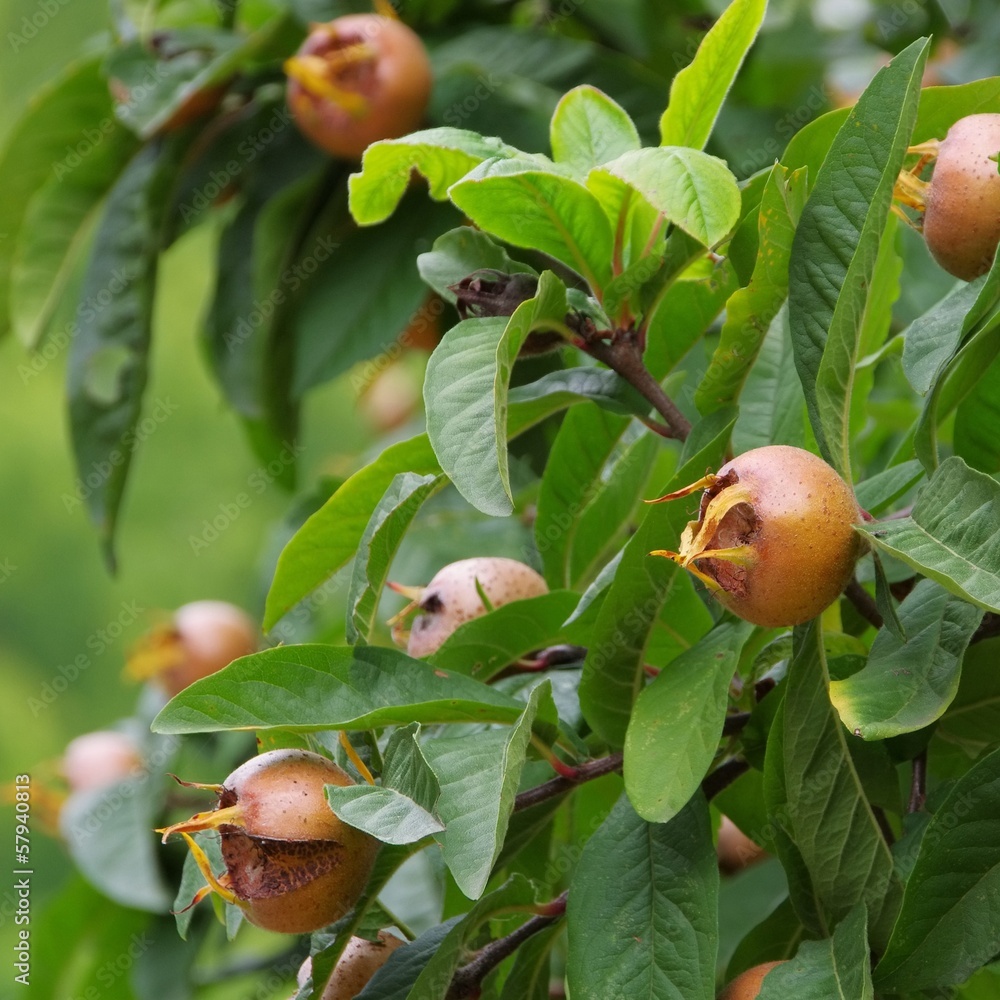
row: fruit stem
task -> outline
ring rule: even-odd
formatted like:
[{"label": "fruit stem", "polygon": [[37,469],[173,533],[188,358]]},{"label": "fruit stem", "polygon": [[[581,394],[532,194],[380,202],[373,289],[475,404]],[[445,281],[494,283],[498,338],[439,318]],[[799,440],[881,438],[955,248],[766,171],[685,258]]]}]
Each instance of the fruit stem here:
[{"label": "fruit stem", "polygon": [[748,771],[750,766],[746,761],[740,758],[730,758],[705,777],[701,783],[702,792],[709,801],[722,791],[740,776]]},{"label": "fruit stem", "polygon": [[[691,424],[644,365],[637,332],[633,329],[616,330],[610,344],[601,339],[601,332],[597,331],[592,335],[579,337],[580,347],[627,381],[644,397],[664,420],[669,433],[664,435],[679,440],[686,440],[691,430]],[[607,337],[607,330],[602,334]]]},{"label": "fruit stem", "polygon": [[925,748],[913,758],[911,763],[912,769],[910,794],[908,802],[907,812],[911,814],[923,810],[926,800],[926,782],[927,750]]},{"label": "fruit stem", "polygon": [[623,754],[619,752],[583,763],[574,768],[574,777],[559,776],[532,788],[527,789],[516,796],[514,807],[515,811],[529,808],[562,794],[581,783],[598,778],[621,769],[623,758]]},{"label": "fruit stem", "polygon": [[350,741],[345,731],[341,730],[338,735],[339,740],[348,758],[367,783],[373,786],[375,785],[375,780],[370,771],[360,757]]},{"label": "fruit stem", "polygon": [[861,586],[856,577],[853,577],[845,589],[844,596],[850,601],[861,616],[877,629],[882,629],[884,621],[875,601],[867,591]]},{"label": "fruit stem", "polygon": [[531,937],[555,923],[565,912],[568,896],[568,891],[546,906],[553,914],[534,916],[505,937],[494,940],[479,950],[471,961],[457,970],[444,1000],[468,1000],[481,996],[481,984],[487,975]]}]

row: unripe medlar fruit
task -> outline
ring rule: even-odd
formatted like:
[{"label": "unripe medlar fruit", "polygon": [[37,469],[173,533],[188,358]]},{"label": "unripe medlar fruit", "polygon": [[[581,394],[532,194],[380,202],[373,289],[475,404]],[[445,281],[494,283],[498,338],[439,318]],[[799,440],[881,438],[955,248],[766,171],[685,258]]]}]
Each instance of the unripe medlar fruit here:
[{"label": "unripe medlar fruit", "polygon": [[965,280],[971,280],[989,270],[1000,242],[1000,175],[995,157],[1000,150],[1000,113],[972,115],[961,119],[952,126],[939,146],[932,176],[925,196],[926,206],[923,224],[923,234],[933,258],[949,273]]},{"label": "unripe medlar fruit", "polygon": [[719,996],[717,1000],[755,1000],[759,993],[765,976],[776,966],[783,964],[783,961],[773,961],[754,966],[746,970],[729,983]]},{"label": "unripe medlar fruit", "polygon": [[[325,798],[324,785],[353,785],[352,779],[331,760],[309,751],[289,749],[266,752],[240,766],[219,785],[194,785],[218,792],[217,807],[159,831],[165,840],[173,833],[183,834],[209,885],[196,896],[195,903],[213,890],[240,908],[250,922],[269,930],[286,933],[309,933],[339,919],[353,908],[367,884],[379,845],[373,837],[342,822],[331,810]],[[216,879],[205,854],[189,834],[204,830],[218,830],[226,872]]]},{"label": "unripe medlar fruit", "polygon": [[[531,598],[549,592],[544,579],[532,568],[518,561],[502,557],[477,557],[454,562],[439,570],[426,587],[420,588],[389,584],[394,590],[412,598],[412,603],[392,619],[395,626],[414,610],[420,611],[411,627],[407,642],[407,654],[420,659],[431,654],[463,623],[486,613],[488,609],[481,596],[480,590],[493,608],[513,601]],[[394,635],[401,639],[402,633],[394,629]]]},{"label": "unripe medlar fruit", "polygon": [[432,75],[429,59],[420,38],[409,28],[394,18],[371,14],[356,14],[339,17],[326,24],[315,24],[297,54],[284,64],[288,77],[287,102],[298,127],[311,142],[337,157],[357,159],[373,141],[398,137],[415,130],[421,124],[431,91]]},{"label": "unripe medlar fruit", "polygon": [[[359,994],[376,972],[387,960],[391,953],[406,942],[388,932],[383,930],[378,933],[378,942],[355,936],[350,939],[335,966],[321,994],[316,993],[318,986],[314,984],[314,996],[321,1000],[351,1000]],[[300,969],[298,976],[298,984],[301,989],[311,974],[311,959],[307,958]]]},{"label": "unripe medlar fruit", "polygon": [[850,579],[865,542],[852,526],[864,518],[850,487],[825,461],[800,448],[777,445],[748,451],[692,485],[652,502],[681,498],[705,486],[698,521],[689,522],[682,535],[678,552],[659,550],[651,554],[669,557],[704,582],[719,602],[744,620],[766,627],[794,626],[817,616],[838,597]]},{"label": "unripe medlar fruit", "polygon": [[133,678],[153,681],[172,697],[192,683],[221,669],[234,660],[255,651],[258,643],[258,630],[251,618],[240,608],[227,602],[214,600],[203,600],[186,604],[176,610],[169,623],[152,629],[130,653],[127,671]]},{"label": "unripe medlar fruit", "polygon": [[131,776],[140,774],[146,769],[139,749],[132,738],[122,732],[110,730],[99,730],[76,737],[67,744],[60,763],[60,769],[72,792],[76,792],[109,786]]}]

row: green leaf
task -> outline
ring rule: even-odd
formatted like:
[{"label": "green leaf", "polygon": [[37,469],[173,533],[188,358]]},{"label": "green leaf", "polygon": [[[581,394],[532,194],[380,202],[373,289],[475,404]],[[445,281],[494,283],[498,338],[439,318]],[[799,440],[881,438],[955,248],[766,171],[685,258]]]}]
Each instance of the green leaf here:
[{"label": "green leaf", "polygon": [[313,513],[288,543],[280,555],[267,599],[263,625],[266,630],[270,629],[295,605],[323,583],[354,557],[369,523],[372,513],[396,475],[409,472],[419,475],[438,475],[440,468],[425,434],[387,447],[376,460],[351,476],[317,512]]},{"label": "green leaf", "polygon": [[965,654],[958,694],[940,721],[936,731],[942,738],[963,748],[972,759],[985,751],[994,749],[997,744],[997,734],[1000,730],[1000,676],[996,669],[997,656],[1000,651],[1000,641],[994,639],[971,644]]},{"label": "green leaf", "polygon": [[954,698],[958,688],[963,654],[982,617],[981,610],[955,597],[930,580],[921,580],[900,606],[899,615],[907,640],[902,642],[885,630],[880,631],[874,641],[865,668],[843,680],[831,681],[830,699],[847,729],[867,740],[884,739],[923,728],[939,718]]},{"label": "green leaf", "polygon": [[759,1000],[782,1000],[793,995],[798,1000],[829,1000],[834,997],[856,1000],[874,1000],[865,909],[863,905],[858,904],[847,914],[827,941],[804,941],[794,958],[768,973],[757,996]]},{"label": "green leaf", "polygon": [[163,880],[157,858],[157,843],[151,833],[162,804],[160,783],[152,774],[127,777],[109,786],[75,792],[63,804],[59,817],[60,831],[73,862],[82,874],[105,895],[123,906],[166,914],[171,902],[171,894]]},{"label": "green leaf", "polygon": [[457,916],[427,930],[413,941],[394,951],[383,966],[378,969],[361,992],[356,995],[356,1000],[407,1000],[414,982],[439,949],[443,941],[461,918]]},{"label": "green leaf", "polygon": [[[428,200],[424,192],[415,192],[405,198],[400,213],[387,224],[373,229],[349,229],[329,251],[314,255],[322,258],[313,273],[291,269],[289,290],[302,284],[293,319],[296,339],[292,391],[299,398],[310,389],[345,372],[361,362],[376,357],[382,364],[401,355],[406,344],[403,336],[412,322],[424,319],[431,324],[440,314],[440,303],[424,306],[428,291],[413,261],[417,250],[454,221],[454,210]],[[372,366],[351,374],[367,381],[378,368]],[[321,236],[318,244],[324,247],[333,242]],[[295,280],[305,272],[305,280]]]},{"label": "green leaf", "polygon": [[445,833],[437,838],[442,844],[444,860],[462,892],[470,898],[477,899],[482,895],[504,843],[533,726],[541,708],[551,720],[555,715],[550,682],[544,681],[532,690],[526,706],[514,725],[507,730],[496,730],[456,737],[439,737],[427,743],[424,752],[441,785],[438,812],[446,826]]},{"label": "green leaf", "polygon": [[586,843],[572,881],[568,904],[569,950],[567,966],[568,985],[574,1000],[607,1000],[611,997],[647,997],[653,1000],[712,1000],[715,996],[715,960],[718,936],[717,915],[719,876],[706,803],[699,794],[668,825],[643,822],[623,795],[608,818]]},{"label": "green leaf", "polygon": [[[655,549],[676,548],[689,511],[684,503],[653,505],[626,546],[600,610],[581,679],[580,698],[584,715],[595,732],[611,745],[622,747],[634,702],[644,682],[644,664],[665,664],[696,642],[712,625],[711,615],[695,593],[690,576],[669,560],[647,555]],[[699,424],[686,444],[691,455],[662,491],[661,496],[702,477],[706,468],[718,468],[731,432],[735,415],[723,409]]]},{"label": "green leaf", "polygon": [[364,153],[360,172],[350,176],[348,185],[350,211],[359,225],[372,225],[383,221],[393,213],[410,183],[411,171],[415,169],[428,180],[431,198],[444,201],[450,187],[484,160],[521,155],[519,151],[495,138],[484,137],[472,131],[447,127],[441,127],[413,133],[400,139],[380,141],[372,144]]},{"label": "green leaf", "polygon": [[946,460],[919,493],[911,515],[905,518],[865,523],[855,526],[877,546],[940,584],[950,592],[988,611],[1000,611],[1000,560],[996,543],[996,527],[1000,520],[1000,484],[985,474],[969,468],[960,457],[953,456]]},{"label": "green leaf", "polygon": [[508,429],[516,425],[527,426],[527,420],[536,408],[542,417],[570,405],[585,400],[591,400],[612,413],[645,416],[649,411],[649,404],[631,385],[614,372],[598,367],[580,367],[558,370],[547,374],[532,383],[510,389],[508,400],[510,408]]},{"label": "green leaf", "polygon": [[559,924],[556,924],[535,934],[517,949],[513,965],[503,984],[499,1000],[547,1000],[550,996],[550,954],[563,929]]},{"label": "green leaf", "polygon": [[700,786],[718,750],[728,703],[729,689],[741,650],[754,628],[746,622],[722,622],[696,644],[661,669],[659,675],[638,695],[627,731],[624,750],[624,779],[629,799],[639,815],[651,822],[667,822],[680,812]]},{"label": "green leaf", "polygon": [[154,732],[180,733],[283,728],[297,732],[346,729],[367,729],[385,725],[405,725],[411,722],[514,722],[522,712],[519,702],[473,679],[434,668],[393,649],[378,647],[341,647],[307,644],[277,647],[236,660],[226,668],[189,686],[167,704],[152,723]]},{"label": "green leaf", "polygon": [[980,760],[960,778],[937,809],[919,845],[919,851],[904,892],[902,906],[891,939],[873,974],[879,990],[893,993],[944,987],[961,983],[1000,949],[1000,753],[995,751]]},{"label": "green leaf", "polygon": [[537,274],[531,267],[510,257],[504,248],[499,245],[487,234],[470,226],[465,225],[448,231],[435,240],[431,250],[417,256],[417,265],[420,276],[435,292],[447,301],[454,303],[456,296],[450,287],[477,270],[494,270],[506,274],[520,273]]},{"label": "green leaf", "polygon": [[634,124],[625,110],[607,95],[593,86],[581,85],[569,91],[559,102],[551,120],[550,141],[554,160],[571,168],[582,180],[591,169],[614,159],[626,152],[640,149],[641,141]]},{"label": "green leaf", "polygon": [[739,219],[741,201],[737,182],[724,161],[700,151],[679,146],[662,146],[627,152],[592,172],[591,177],[607,174],[620,179],[634,188],[670,222],[705,246],[713,247],[729,235]]},{"label": "green leaf", "polygon": [[425,837],[442,831],[445,827],[438,819],[408,796],[391,788],[363,785],[341,787],[328,785],[325,790],[330,807],[338,817],[351,826],[360,829],[383,842],[395,845],[415,843]]},{"label": "green leaf", "polygon": [[103,159],[102,146],[107,138],[117,134],[112,100],[98,59],[90,58],[69,65],[61,76],[36,93],[29,107],[7,135],[0,159],[0,179],[4,194],[0,202],[0,232],[6,237],[0,241],[0,334],[6,331],[10,323],[9,281],[12,267],[33,195],[44,186],[67,180],[94,155]]},{"label": "green leaf", "polygon": [[740,414],[733,432],[733,447],[736,454],[759,447],[775,444],[805,447],[805,400],[795,367],[786,303],[780,308],[763,339],[755,363],[748,373],[739,397]]},{"label": "green leaf", "polygon": [[850,407],[860,333],[880,242],[890,211],[894,183],[901,169],[916,118],[921,76],[926,57],[927,41],[914,42],[877,73],[840,130],[817,176],[815,187],[805,207],[793,242],[789,276],[789,315],[797,365],[815,435],[825,458],[850,482]]},{"label": "green leaf", "polygon": [[708,412],[736,401],[767,334],[788,293],[788,271],[793,238],[806,196],[806,176],[803,170],[792,172],[776,164],[769,177],[762,196],[758,226],[759,251],[751,280],[747,287],[739,290],[728,301],[720,340],[708,369],[696,393],[695,402],[701,412]]},{"label": "green leaf", "polygon": [[778,852],[789,874],[791,897],[805,925],[823,933],[861,901],[867,905],[873,924],[893,917],[896,891],[891,854],[873,813],[847,745],[850,738],[837,717],[829,700],[826,658],[820,629],[815,621],[795,629],[793,656],[785,683],[785,698],[769,739],[765,767],[765,791],[769,814],[775,818]]},{"label": "green leaf", "polygon": [[671,85],[669,103],[660,121],[661,144],[685,146],[701,149],[705,147],[723,103],[749,50],[757,35],[764,17],[767,0],[734,0],[715,22],[702,40],[692,62],[675,76]]},{"label": "green leaf", "polygon": [[448,189],[451,201],[478,226],[514,246],[525,247],[551,255],[579,273],[597,295],[610,279],[613,242],[611,226],[599,201],[582,183],[570,177],[531,167],[523,161],[498,159],[485,162]]},{"label": "green leaf", "polygon": [[347,641],[352,644],[358,641],[366,643],[370,641],[379,602],[389,571],[392,560],[406,531],[422,505],[448,482],[445,477],[432,475],[421,476],[407,472],[395,476],[373,512],[359,543],[348,598]]},{"label": "green leaf", "polygon": [[466,673],[486,683],[506,667],[529,653],[566,640],[564,624],[577,604],[578,596],[568,591],[555,591],[527,600],[515,601],[502,605],[489,613],[465,622],[451,634],[442,646],[429,657],[430,664],[459,673]]},{"label": "green leaf", "polygon": [[1000,470],[1000,445],[995,430],[1000,424],[1000,363],[995,359],[989,369],[985,371],[976,386],[957,408],[954,429],[954,444],[956,452],[973,467],[991,474]]},{"label": "green leaf", "polygon": [[644,485],[654,453],[650,435],[638,432],[630,420],[613,415],[592,406],[579,406],[570,411],[563,420],[548,457],[538,499],[534,529],[536,546],[541,556],[545,576],[550,585],[572,587],[590,580],[608,548],[618,540],[618,532],[632,513],[636,498]]},{"label": "green leaf", "polygon": [[145,146],[127,166],[111,192],[94,243],[81,294],[78,331],[72,342],[68,375],[68,392],[72,445],[79,474],[88,481],[99,480],[86,501],[109,562],[114,563],[113,542],[118,513],[132,457],[138,442],[135,434],[147,377],[153,303],[161,232],[167,203],[166,190],[176,170],[177,147],[154,145]]},{"label": "green leaf", "polygon": [[923,476],[923,470],[919,462],[915,459],[888,468],[855,485],[855,494],[860,506],[870,513],[877,513],[889,506],[919,481]]},{"label": "green leaf", "polygon": [[32,195],[20,229],[10,279],[11,321],[15,334],[28,349],[36,348],[45,335],[63,298],[68,294],[82,254],[91,238],[104,198],[135,150],[135,141],[123,127],[107,118],[95,133],[88,150],[73,169],[59,170]]},{"label": "green leaf", "polygon": [[447,332],[428,362],[424,387],[428,434],[441,466],[463,496],[480,511],[496,516],[507,516],[513,509],[508,470],[507,437],[507,396],[512,367],[522,344],[531,331],[554,322],[562,324],[566,312],[565,287],[549,272],[542,273],[536,296],[520,305],[510,317],[475,318],[462,321]]},{"label": "green leaf", "polygon": [[478,931],[493,917],[527,909],[535,903],[533,888],[529,880],[516,873],[495,890],[479,900],[448,932],[406,996],[408,1000],[445,1000],[453,976],[459,965],[474,948]]},{"label": "green leaf", "polygon": [[962,341],[996,301],[996,280],[987,285],[987,275],[968,283],[959,282],[947,295],[910,323],[903,333],[904,343],[902,359],[903,370],[914,391],[925,397],[943,373]]}]

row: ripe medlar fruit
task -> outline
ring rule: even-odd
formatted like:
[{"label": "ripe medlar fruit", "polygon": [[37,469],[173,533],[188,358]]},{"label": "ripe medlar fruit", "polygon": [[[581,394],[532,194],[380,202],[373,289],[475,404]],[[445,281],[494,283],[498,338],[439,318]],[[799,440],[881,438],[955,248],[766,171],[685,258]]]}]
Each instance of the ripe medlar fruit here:
[{"label": "ripe medlar fruit", "polygon": [[922,233],[933,258],[949,273],[965,280],[971,280],[989,270],[1000,242],[1000,175],[995,157],[1000,150],[1000,113],[971,115],[961,119],[952,126],[939,146],[933,172],[925,196],[926,205]]},{"label": "ripe medlar fruit", "polygon": [[783,964],[783,961],[773,961],[754,966],[746,970],[729,983],[719,995],[718,1000],[755,1000],[759,993],[765,976],[776,966]]},{"label": "ripe medlar fruit", "polygon": [[100,730],[77,736],[66,745],[60,764],[60,769],[72,792],[76,792],[109,786],[130,776],[141,774],[145,767],[140,751],[133,739],[123,732],[111,730]]},{"label": "ripe medlar fruit", "polygon": [[373,141],[402,136],[420,126],[431,92],[432,74],[427,53],[419,37],[410,28],[394,18],[371,14],[353,14],[315,25],[296,55],[284,63],[288,78],[287,101],[298,128],[314,144],[337,157],[357,160]]},{"label": "ripe medlar fruit", "polygon": [[243,610],[227,601],[203,600],[186,604],[177,609],[169,623],[151,629],[129,653],[127,673],[135,679],[152,680],[171,698],[192,683],[221,669],[234,660],[255,651],[258,643],[258,631],[255,624]]},{"label": "ripe medlar fruit", "polygon": [[837,598],[850,579],[864,543],[852,525],[864,518],[851,489],[826,462],[803,449],[775,444],[746,452],[696,483],[652,502],[674,499],[704,488],[698,520],[689,523],[682,534],[678,553],[661,549],[651,554],[668,557],[703,581],[719,602],[744,620],[766,627],[792,626],[813,619]]},{"label": "ripe medlar fruit", "polygon": [[460,625],[487,612],[480,590],[493,608],[513,601],[531,598],[549,592],[544,579],[532,568],[518,561],[502,557],[476,557],[451,563],[438,571],[426,587],[407,587],[396,584],[389,584],[396,591],[412,598],[411,604],[393,618],[394,637],[401,641],[404,633],[396,628],[413,610],[420,612],[413,622],[407,641],[407,654],[418,659],[435,652]]},{"label": "ripe medlar fruit", "polygon": [[[335,966],[321,994],[317,994],[318,985],[314,986],[314,997],[318,996],[318,1000],[350,1000],[358,995],[381,966],[386,962],[393,951],[406,943],[393,934],[383,930],[378,933],[378,942],[355,936],[350,939]],[[307,958],[299,970],[298,985],[302,987],[311,974],[311,959]]]},{"label": "ripe medlar fruit", "polygon": [[[194,785],[218,793],[217,807],[161,830],[164,842],[173,833],[183,834],[209,884],[195,897],[194,904],[213,890],[241,909],[250,922],[265,929],[286,933],[308,933],[337,920],[353,908],[367,884],[379,845],[373,837],[342,822],[331,810],[325,798],[324,785],[353,785],[352,779],[331,760],[309,751],[288,749],[265,752],[240,766],[219,785]],[[205,830],[218,830],[226,872],[217,878],[212,872],[206,856],[189,834]]]}]

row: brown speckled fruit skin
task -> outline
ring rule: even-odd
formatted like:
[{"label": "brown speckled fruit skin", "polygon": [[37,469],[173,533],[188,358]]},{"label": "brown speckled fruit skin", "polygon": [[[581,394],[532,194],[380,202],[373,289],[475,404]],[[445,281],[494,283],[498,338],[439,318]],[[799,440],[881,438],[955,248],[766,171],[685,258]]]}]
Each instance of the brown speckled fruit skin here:
[{"label": "brown speckled fruit skin", "polygon": [[352,937],[338,961],[322,994],[321,1000],[351,1000],[359,994],[380,967],[386,962],[393,951],[405,943],[401,939],[385,931],[380,931],[378,936],[381,943],[373,942],[363,938]]},{"label": "brown speckled fruit skin", "polygon": [[746,970],[734,979],[719,995],[718,1000],[755,1000],[759,993],[765,976],[776,966],[783,964],[780,960],[757,965]]},{"label": "brown speckled fruit skin", "polygon": [[352,14],[314,28],[298,51],[300,55],[323,55],[336,48],[364,42],[377,51],[375,60],[347,69],[331,81],[342,88],[362,95],[368,103],[365,113],[357,117],[321,96],[312,95],[297,79],[290,78],[287,87],[287,102],[299,129],[314,144],[335,156],[357,160],[373,141],[399,137],[418,128],[422,122],[432,88],[432,74],[429,59],[420,38],[400,21],[372,14]]},{"label": "brown speckled fruit skin", "polygon": [[284,933],[308,933],[333,922],[351,910],[366,886],[380,844],[371,836],[341,822],[329,808],[322,788],[327,784],[342,786],[354,783],[347,774],[330,760],[309,751],[289,749],[266,752],[240,766],[224,781],[219,806],[241,805],[243,826],[220,826],[222,848],[231,888],[249,921],[263,928]]},{"label": "brown speckled fruit skin", "polygon": [[421,593],[420,607],[424,612],[413,621],[406,652],[417,659],[430,655],[463,623],[487,613],[477,590],[476,581],[495,608],[515,600],[527,599],[549,592],[544,579],[532,568],[516,560],[502,557],[476,557],[452,563],[440,570]]},{"label": "brown speckled fruit skin", "polygon": [[978,114],[962,118],[952,126],[941,144],[930,182],[923,225],[923,234],[928,247],[937,262],[948,272],[965,280],[971,280],[986,272],[991,265],[1000,239],[1000,176],[997,163],[988,158],[1000,151],[1000,114]]},{"label": "brown speckled fruit skin", "polygon": [[784,627],[799,624],[816,617],[838,597],[850,579],[864,543],[852,526],[863,519],[852,490],[826,462],[809,452],[795,447],[776,445],[750,450],[722,467],[720,477],[733,470],[751,493],[751,504],[760,525],[752,544],[758,555],[755,565],[747,570],[745,595],[718,590],[715,596],[737,616],[764,627]]}]

